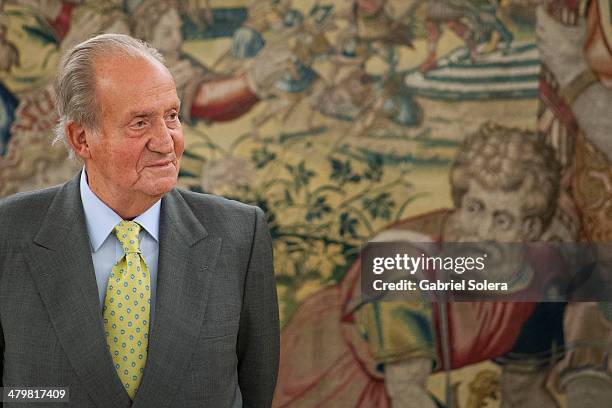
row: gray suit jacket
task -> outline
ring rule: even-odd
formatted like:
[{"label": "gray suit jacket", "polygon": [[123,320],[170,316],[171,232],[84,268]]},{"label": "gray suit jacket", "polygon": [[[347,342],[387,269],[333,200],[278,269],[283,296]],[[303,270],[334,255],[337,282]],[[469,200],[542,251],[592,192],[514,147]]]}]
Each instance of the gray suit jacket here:
[{"label": "gray suit jacket", "polygon": [[[178,407],[269,407],[271,403],[277,375],[279,350],[279,326],[271,243],[264,216],[260,209],[218,197],[174,189],[163,197],[161,209],[159,261],[155,320],[151,329],[148,356],[141,386],[131,406],[137,408]],[[89,242],[79,190],[79,175],[61,186],[30,193],[18,194],[0,201],[0,311],[2,359],[3,386],[69,386],[70,407],[127,408],[131,402],[116,373],[106,343]],[[47,403],[40,406],[51,407],[68,405]],[[27,406],[21,402],[14,407]]]}]

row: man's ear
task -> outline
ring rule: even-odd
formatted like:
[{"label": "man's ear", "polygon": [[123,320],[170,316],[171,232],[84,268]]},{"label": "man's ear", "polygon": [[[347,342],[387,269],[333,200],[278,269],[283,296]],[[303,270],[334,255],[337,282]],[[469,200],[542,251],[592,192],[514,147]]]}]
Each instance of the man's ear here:
[{"label": "man's ear", "polygon": [[90,158],[91,156],[87,139],[87,132],[85,128],[81,125],[75,122],[71,121],[66,124],[65,129],[64,129],[69,143],[77,156],[84,160]]},{"label": "man's ear", "polygon": [[523,231],[523,236],[526,241],[534,241],[538,239],[543,233],[543,223],[541,218],[534,216],[524,218],[522,227]]}]

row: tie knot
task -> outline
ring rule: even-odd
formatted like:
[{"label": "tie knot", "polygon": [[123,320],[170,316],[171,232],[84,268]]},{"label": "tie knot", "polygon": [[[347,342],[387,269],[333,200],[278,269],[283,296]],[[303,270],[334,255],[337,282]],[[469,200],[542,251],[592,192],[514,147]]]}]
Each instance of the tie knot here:
[{"label": "tie knot", "polygon": [[117,238],[121,244],[125,253],[140,253],[139,242],[138,236],[141,228],[139,224],[133,221],[121,221],[114,229]]}]

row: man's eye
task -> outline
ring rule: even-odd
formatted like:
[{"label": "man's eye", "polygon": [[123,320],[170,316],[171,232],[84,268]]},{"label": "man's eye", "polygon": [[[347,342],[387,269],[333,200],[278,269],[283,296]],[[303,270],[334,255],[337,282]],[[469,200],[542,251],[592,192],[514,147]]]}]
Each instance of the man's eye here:
[{"label": "man's eye", "polygon": [[467,204],[467,208],[468,212],[473,213],[474,213],[478,212],[482,210],[482,205],[481,207],[480,203],[475,202],[471,202]]},{"label": "man's eye", "polygon": [[166,116],[166,123],[167,121],[169,127],[172,128],[178,127],[180,125],[179,114],[176,112],[172,112]]},{"label": "man's eye", "polygon": [[144,120],[138,120],[134,122],[133,122],[131,126],[134,128],[142,128],[146,126],[146,121]]},{"label": "man's eye", "polygon": [[499,229],[504,230],[509,229],[513,222],[512,218],[506,215],[497,215],[494,220],[494,221],[496,225]]}]

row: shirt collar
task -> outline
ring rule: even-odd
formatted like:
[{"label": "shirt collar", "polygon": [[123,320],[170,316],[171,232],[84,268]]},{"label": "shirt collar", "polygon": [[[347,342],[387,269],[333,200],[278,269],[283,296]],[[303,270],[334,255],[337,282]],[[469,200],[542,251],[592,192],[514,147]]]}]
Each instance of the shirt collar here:
[{"label": "shirt collar", "polygon": [[158,200],[155,204],[143,213],[134,219],[139,225],[141,225],[148,234],[158,242],[159,230],[159,225],[161,204],[161,200]]},{"label": "shirt collar", "polygon": [[[96,196],[90,188],[87,181],[85,168],[82,169],[80,180],[80,193],[85,215],[88,233],[89,234],[92,251],[95,252],[99,249],[117,224],[122,221],[122,218]],[[151,237],[158,241],[159,231],[159,224],[161,201],[159,200],[155,204],[142,214],[133,220],[143,227]]]}]

